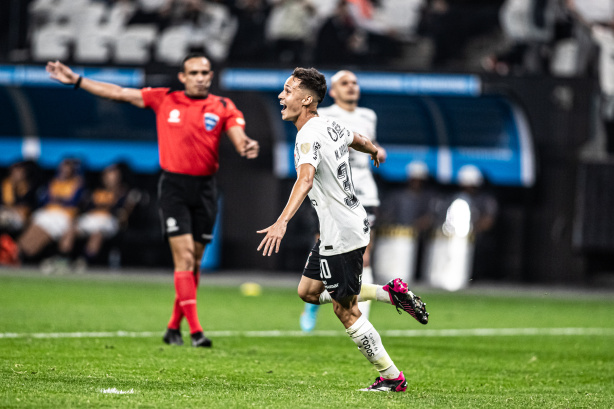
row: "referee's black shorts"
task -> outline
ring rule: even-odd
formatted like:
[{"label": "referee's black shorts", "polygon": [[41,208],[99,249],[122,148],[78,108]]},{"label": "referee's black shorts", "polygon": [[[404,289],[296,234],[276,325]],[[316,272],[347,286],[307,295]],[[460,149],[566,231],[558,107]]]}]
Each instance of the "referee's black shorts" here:
[{"label": "referee's black shorts", "polygon": [[192,234],[195,241],[205,244],[211,241],[217,213],[217,190],[214,176],[194,176],[174,173],[163,171],[160,177],[158,187],[158,197],[160,214],[163,230],[166,236],[171,237],[187,234]]}]

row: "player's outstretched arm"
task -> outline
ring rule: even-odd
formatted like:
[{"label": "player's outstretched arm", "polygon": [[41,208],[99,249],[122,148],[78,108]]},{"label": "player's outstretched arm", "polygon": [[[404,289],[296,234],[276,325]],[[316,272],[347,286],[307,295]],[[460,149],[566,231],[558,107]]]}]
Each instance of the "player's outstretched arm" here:
[{"label": "player's outstretched arm", "polygon": [[145,106],[140,89],[126,88],[113,84],[93,80],[80,76],[72,71],[69,67],[59,61],[47,62],[46,69],[51,78],[68,85],[73,85],[77,88],[80,88],[97,96],[117,101],[128,102],[143,109]]},{"label": "player's outstretched arm", "polygon": [[253,159],[258,157],[259,151],[259,143],[255,140],[248,137],[241,126],[234,126],[229,128],[226,133],[233,144],[236,150],[242,157],[246,157],[248,159]]},{"label": "player's outstretched arm", "polygon": [[386,150],[380,145],[376,143],[378,142],[373,142],[378,151],[377,155],[380,163],[381,164],[385,162],[387,157],[387,153]]},{"label": "player's outstretched arm", "polygon": [[267,233],[256,250],[258,251],[263,250],[263,256],[270,256],[275,248],[275,253],[279,253],[280,244],[285,234],[288,222],[294,216],[312,187],[315,174],[315,169],[313,165],[309,164],[301,164],[297,170],[297,179],[291,193],[287,204],[276,222],[268,228],[256,232],[259,233]]},{"label": "player's outstretched arm", "polygon": [[380,161],[378,148],[366,137],[358,133],[354,132],[353,137],[353,142],[348,146],[360,152],[370,154],[374,164],[377,167],[379,167]]}]

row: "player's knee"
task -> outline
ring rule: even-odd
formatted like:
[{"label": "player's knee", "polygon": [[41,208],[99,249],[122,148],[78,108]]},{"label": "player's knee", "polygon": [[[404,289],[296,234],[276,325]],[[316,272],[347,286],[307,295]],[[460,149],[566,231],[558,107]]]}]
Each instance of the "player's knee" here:
[{"label": "player's knee", "polygon": [[175,258],[175,262],[176,264],[175,269],[179,271],[190,271],[194,270],[194,266],[195,264],[193,252],[186,250],[178,252],[177,256]]},{"label": "player's knee", "polygon": [[356,296],[350,296],[335,300],[333,308],[335,313],[340,319],[342,314],[343,315],[350,313],[355,308],[357,308]]}]

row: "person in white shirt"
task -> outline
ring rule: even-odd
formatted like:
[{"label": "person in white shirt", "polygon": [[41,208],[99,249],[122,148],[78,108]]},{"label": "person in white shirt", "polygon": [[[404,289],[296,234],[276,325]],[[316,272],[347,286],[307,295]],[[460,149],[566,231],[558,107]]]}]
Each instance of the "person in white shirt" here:
[{"label": "person in white shirt", "polygon": [[[332,106],[317,109],[320,116],[334,118],[351,126],[351,130],[369,138],[378,150],[378,158],[380,163],[384,163],[386,158],[386,151],[376,143],[376,135],[377,115],[373,110],[358,106],[360,95],[360,88],[355,74],[347,70],[341,70],[331,77],[331,87],[329,93],[335,102]],[[380,203],[377,186],[373,177],[369,156],[350,148],[350,162],[356,195],[367,212],[371,229],[375,226],[376,213]],[[316,324],[319,305],[307,303],[300,319],[300,326],[305,333],[313,330]],[[373,237],[373,231],[371,231],[371,240],[363,256],[363,283],[370,284],[374,282],[371,264],[371,260]],[[370,310],[370,302],[359,302],[359,309],[368,318]]]},{"label": "person in white shirt", "polygon": [[307,196],[316,210],[320,224],[320,239],[309,255],[298,289],[298,294],[304,301],[315,304],[332,303],[335,313],[358,348],[381,374],[372,385],[360,390],[404,392],[408,386],[404,376],[396,367],[383,346],[380,335],[358,308],[357,301],[372,300],[387,302],[407,312],[423,324],[428,323],[428,314],[421,299],[414,295],[400,279],[391,280],[386,286],[361,285],[363,254],[370,240],[370,228],[366,212],[355,194],[349,162],[349,147],[370,155],[375,166],[379,166],[378,149],[365,137],[355,132],[339,121],[318,116],[317,107],[326,94],[326,81],[324,76],[315,69],[296,68],[284,85],[284,89],[278,96],[283,107],[281,111],[283,121],[292,121],[298,130],[294,154],[297,178],[286,206],[274,224],[257,232],[265,235],[257,250],[262,250],[264,256],[270,256],[273,252],[278,253],[289,222]]}]

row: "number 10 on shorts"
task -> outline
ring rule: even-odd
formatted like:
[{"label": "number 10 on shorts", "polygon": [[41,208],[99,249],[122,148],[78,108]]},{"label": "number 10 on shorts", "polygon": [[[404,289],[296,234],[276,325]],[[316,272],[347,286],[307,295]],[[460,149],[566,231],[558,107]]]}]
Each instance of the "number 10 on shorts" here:
[{"label": "number 10 on shorts", "polygon": [[322,280],[331,278],[331,275],[327,260],[325,259],[320,259],[320,276]]}]

